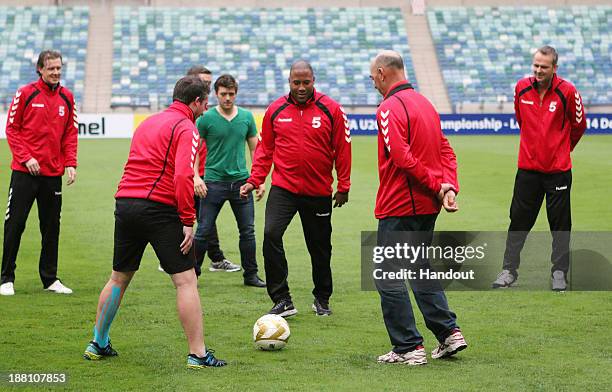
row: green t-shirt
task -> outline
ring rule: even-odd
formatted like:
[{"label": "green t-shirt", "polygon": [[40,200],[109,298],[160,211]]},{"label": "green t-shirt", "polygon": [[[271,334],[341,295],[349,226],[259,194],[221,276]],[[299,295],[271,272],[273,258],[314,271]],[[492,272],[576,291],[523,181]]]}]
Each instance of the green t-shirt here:
[{"label": "green t-shirt", "polygon": [[230,121],[223,117],[215,107],[209,110],[197,120],[196,124],[201,137],[206,141],[207,153],[205,168],[205,181],[236,181],[243,180],[249,177],[249,172],[246,166],[245,145],[246,140],[257,135],[257,130],[253,114],[249,111],[238,107],[237,115]]}]

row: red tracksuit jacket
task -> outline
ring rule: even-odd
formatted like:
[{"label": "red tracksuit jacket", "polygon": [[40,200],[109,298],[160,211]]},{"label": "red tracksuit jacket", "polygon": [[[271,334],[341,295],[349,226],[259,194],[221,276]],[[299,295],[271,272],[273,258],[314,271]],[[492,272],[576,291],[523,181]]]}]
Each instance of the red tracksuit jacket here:
[{"label": "red tracksuit jacket", "polygon": [[12,170],[28,173],[25,162],[34,157],[40,165],[40,176],[63,176],[65,167],[77,167],[78,124],[73,94],[69,89],[60,85],[52,90],[41,78],[39,80],[18,89],[9,109],[6,127],[6,135],[13,157],[11,165]]},{"label": "red tracksuit jacket", "polygon": [[436,196],[444,182],[452,184],[458,193],[457,168],[456,157],[450,145],[442,132],[439,116],[432,104],[423,96],[415,91],[406,80],[393,85],[377,110],[378,136],[378,160],[380,184],[376,200],[375,215],[377,219],[439,213],[441,206]]},{"label": "red tracksuit jacket", "polygon": [[207,155],[207,149],[205,143],[202,143],[199,148],[198,151],[199,159],[199,163],[198,170],[199,176],[203,178],[205,173],[205,163]]},{"label": "red tracksuit jacket", "polygon": [[349,123],[342,107],[329,97],[314,91],[313,97],[303,105],[298,105],[290,95],[281,97],[270,105],[265,113],[262,125],[262,129],[254,156],[250,178],[246,181],[257,187],[265,181],[273,163],[272,185],[277,186],[296,194],[310,196],[330,196],[333,192],[332,185],[333,181],[332,170],[335,164],[338,179],[337,188],[338,192],[348,192],[350,188],[351,152]]},{"label": "red tracksuit jacket", "polygon": [[546,173],[552,173],[570,170],[572,166],[570,155],[586,129],[586,115],[580,94],[573,85],[555,74],[550,87],[546,92],[541,103],[536,84],[535,78],[531,77],[520,80],[515,87],[515,97],[514,102],[516,118],[520,128],[520,146],[518,160],[519,169],[531,170]]},{"label": "red tracksuit jacket", "polygon": [[164,111],[151,116],[141,123],[135,132],[131,144],[129,156],[115,198],[137,198],[148,199],[176,207],[182,223],[186,226],[192,226],[195,220],[194,197],[193,167],[199,141],[199,135],[194,123],[194,115],[191,109],[185,104],[176,101]]}]

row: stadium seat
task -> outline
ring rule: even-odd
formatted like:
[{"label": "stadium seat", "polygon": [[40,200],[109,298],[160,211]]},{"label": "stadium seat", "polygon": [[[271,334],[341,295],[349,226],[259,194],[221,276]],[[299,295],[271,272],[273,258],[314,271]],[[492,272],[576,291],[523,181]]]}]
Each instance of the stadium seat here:
[{"label": "stadium seat", "polygon": [[46,49],[53,49],[58,50],[62,53],[64,64],[62,82],[74,92],[77,105],[80,109],[84,90],[85,68],[88,35],[89,15],[89,7],[47,7],[43,6],[25,7],[18,7],[0,6],[0,56],[2,60],[2,77],[0,77],[0,106],[8,107],[17,88],[38,78],[35,67],[39,52]]},{"label": "stadium seat", "polygon": [[439,7],[429,9],[427,16],[444,80],[453,104],[512,102],[515,82],[520,78],[531,73],[531,56],[537,47],[547,44],[554,46],[559,53],[559,75],[575,84],[587,104],[603,105],[612,103],[612,73],[610,23],[612,19],[612,6],[573,6],[560,8],[534,7]]},{"label": "stadium seat", "polygon": [[288,91],[287,78],[291,62],[301,58],[308,60],[312,63],[317,78],[316,87],[345,105],[375,105],[381,100],[368,77],[370,58],[381,48],[392,48],[403,54],[410,79],[415,80],[402,14],[400,8],[345,8],[305,9],[223,8],[115,7],[112,106],[127,106],[150,104],[153,109],[167,104],[175,82],[191,65],[202,64],[211,69],[215,76],[225,73],[236,75],[240,84],[239,104],[253,106],[265,106]]}]

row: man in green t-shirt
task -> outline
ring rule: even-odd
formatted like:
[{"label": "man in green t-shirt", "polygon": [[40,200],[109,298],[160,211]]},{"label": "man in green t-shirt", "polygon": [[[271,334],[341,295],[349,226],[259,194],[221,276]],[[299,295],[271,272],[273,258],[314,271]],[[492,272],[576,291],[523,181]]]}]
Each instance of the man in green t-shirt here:
[{"label": "man in green t-shirt", "polygon": [[[196,124],[204,146],[207,150],[205,165],[203,190],[201,190],[200,211],[198,218],[198,226],[195,236],[196,252],[207,250],[207,238],[215,227],[217,217],[225,202],[229,201],[239,229],[239,246],[245,286],[265,287],[265,283],[257,276],[256,247],[254,225],[254,204],[252,195],[246,198],[241,198],[240,189],[250,174],[246,166],[245,149],[245,141],[249,147],[251,159],[257,143],[257,129],[252,113],[234,104],[238,89],[237,81],[230,75],[224,74],[217,79],[214,86],[219,105],[208,111],[198,119]],[[263,185],[256,190],[256,199],[261,199],[265,190]]]}]

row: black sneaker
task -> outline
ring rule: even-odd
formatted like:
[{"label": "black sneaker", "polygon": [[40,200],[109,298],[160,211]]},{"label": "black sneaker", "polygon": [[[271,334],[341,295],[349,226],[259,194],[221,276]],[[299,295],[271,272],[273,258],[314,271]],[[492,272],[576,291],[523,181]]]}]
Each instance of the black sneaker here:
[{"label": "black sneaker", "polygon": [[273,314],[278,315],[282,317],[289,317],[294,315],[298,313],[297,309],[294,306],[291,299],[282,299],[276,303],[268,313],[269,314]]},{"label": "black sneaker", "polygon": [[90,342],[85,351],[83,357],[88,360],[100,360],[106,357],[110,357],[118,355],[117,351],[113,349],[109,339],[109,342],[107,346],[103,348],[98,345],[95,341],[90,341]]},{"label": "black sneaker", "polygon": [[266,287],[266,283],[260,278],[256,275],[251,275],[253,276],[245,277],[244,280],[244,285],[247,286],[262,288]]},{"label": "black sneaker", "polygon": [[315,312],[317,316],[328,316],[332,314],[332,312],[330,308],[329,309],[329,304],[326,302],[319,301],[318,299],[315,299],[313,304],[312,307],[313,311]]},{"label": "black sneaker", "polygon": [[187,368],[192,369],[202,369],[208,367],[222,367],[227,365],[226,361],[217,358],[213,355],[214,351],[209,349],[204,357],[199,357],[194,354],[189,354],[187,358]]}]

